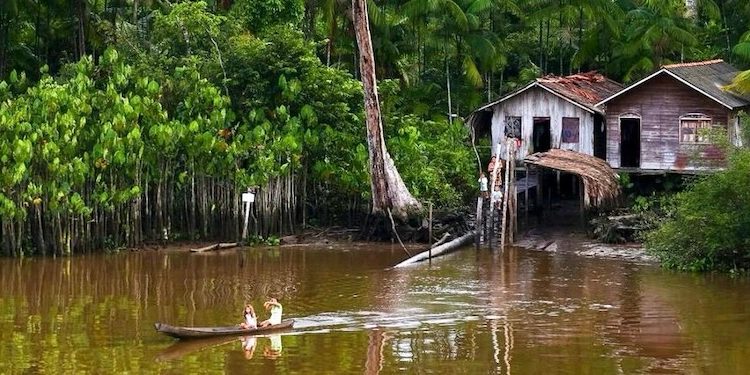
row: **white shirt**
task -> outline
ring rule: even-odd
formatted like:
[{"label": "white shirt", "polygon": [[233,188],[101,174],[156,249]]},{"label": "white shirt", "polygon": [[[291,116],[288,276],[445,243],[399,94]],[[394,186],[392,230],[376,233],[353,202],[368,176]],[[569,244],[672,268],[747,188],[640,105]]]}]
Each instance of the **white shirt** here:
[{"label": "white shirt", "polygon": [[488,179],[485,177],[487,176],[483,176],[478,180],[480,184],[480,191],[482,191],[483,192],[488,190]]},{"label": "white shirt", "polygon": [[257,318],[253,316],[250,314],[245,314],[245,322],[248,327],[249,328],[253,328],[257,327]]},{"label": "white shirt", "polygon": [[272,306],[270,310],[271,314],[269,321],[272,325],[276,325],[281,323],[282,317],[282,307],[275,305],[273,306]]}]

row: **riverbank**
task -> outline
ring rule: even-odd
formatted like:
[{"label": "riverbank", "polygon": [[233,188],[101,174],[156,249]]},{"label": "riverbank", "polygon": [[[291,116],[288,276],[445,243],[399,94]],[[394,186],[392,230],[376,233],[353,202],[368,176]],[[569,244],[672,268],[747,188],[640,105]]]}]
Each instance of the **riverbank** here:
[{"label": "riverbank", "polygon": [[539,229],[532,229],[515,242],[514,246],[534,251],[541,251],[555,253],[571,253],[587,257],[595,257],[617,259],[641,263],[657,263],[656,258],[648,254],[641,244],[636,243],[616,244],[607,244],[596,241],[589,238],[582,232],[558,229],[541,230]]}]

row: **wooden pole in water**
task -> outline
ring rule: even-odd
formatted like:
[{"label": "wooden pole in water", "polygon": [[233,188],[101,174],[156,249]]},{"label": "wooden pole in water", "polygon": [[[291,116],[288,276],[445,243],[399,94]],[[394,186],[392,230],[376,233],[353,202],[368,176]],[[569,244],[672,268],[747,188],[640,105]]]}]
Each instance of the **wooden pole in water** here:
[{"label": "wooden pole in water", "polygon": [[507,156],[506,160],[505,181],[503,199],[503,204],[501,220],[501,237],[500,246],[501,250],[505,250],[504,249],[506,237],[507,219],[509,199],[510,190],[509,190],[511,163],[511,158],[513,153],[512,146],[516,143],[510,138],[510,142],[506,139]]},{"label": "wooden pole in water", "polygon": [[431,263],[432,253],[432,247],[433,227],[433,204],[431,201],[429,204],[429,231],[428,229],[429,243],[430,246],[429,251],[429,259]]},{"label": "wooden pole in water", "polygon": [[489,204],[489,214],[487,219],[487,223],[489,226],[489,232],[487,236],[489,247],[492,252],[493,248],[493,241],[495,238],[494,228],[496,212],[495,208],[495,186],[497,182],[500,156],[501,150],[499,143],[495,152],[495,161],[493,167],[493,171],[491,175],[490,182],[490,186],[488,190],[490,191]]},{"label": "wooden pole in water", "polygon": [[535,208],[539,213],[538,221],[537,224],[541,224],[543,217],[543,213],[544,205],[543,207],[544,198],[543,193],[544,195],[544,169],[535,167],[535,171],[537,176],[537,186],[536,195]]},{"label": "wooden pole in water", "polygon": [[484,226],[483,219],[483,198],[480,191],[480,195],[477,201],[476,219],[475,228],[476,226],[477,235],[475,238],[475,246],[478,251],[481,239],[483,235],[483,230]]},{"label": "wooden pole in water", "polygon": [[[510,245],[514,242],[515,235],[517,228],[517,187],[516,180],[515,157],[515,151],[509,158],[509,170],[510,174],[509,181],[509,203],[510,227],[510,231],[508,236]],[[515,145],[515,142],[512,143]]]},{"label": "wooden pole in water", "polygon": [[579,175],[579,186],[580,208],[580,217],[581,225],[584,229],[586,221],[585,217],[586,216],[585,209],[585,198],[584,196],[585,194],[583,178]]},{"label": "wooden pole in water", "polygon": [[530,225],[528,224],[529,218],[528,214],[529,212],[529,199],[530,175],[530,167],[527,163],[526,168],[526,173],[524,197],[524,209],[525,207],[524,216],[524,225],[526,229]]}]

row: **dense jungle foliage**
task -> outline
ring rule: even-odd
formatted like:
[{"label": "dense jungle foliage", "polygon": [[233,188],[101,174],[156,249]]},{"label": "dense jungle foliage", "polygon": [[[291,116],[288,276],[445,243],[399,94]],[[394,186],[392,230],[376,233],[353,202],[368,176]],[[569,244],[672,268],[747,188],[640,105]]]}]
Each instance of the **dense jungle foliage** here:
[{"label": "dense jungle foliage", "polygon": [[[292,232],[303,226],[358,222],[368,211],[369,181],[357,51],[348,10],[351,2],[339,0],[223,0],[207,1],[123,0],[3,0],[0,4],[0,232],[2,254],[70,254],[97,249],[139,245],[153,239],[236,238],[240,232],[241,205],[236,196],[249,187],[257,187],[251,231],[262,237]],[[459,206],[475,191],[476,158],[461,118],[479,105],[542,74],[562,74],[595,69],[626,83],[665,63],[719,57],[745,69],[750,61],[750,3],[743,0],[388,0],[370,2],[370,18],[388,147],[409,189],[417,198],[444,207]],[[737,82],[738,90],[749,86],[749,79]]]},{"label": "dense jungle foliage", "polygon": [[[727,146],[728,164],[726,170],[699,179],[683,191],[663,199],[660,205],[659,225],[657,229],[649,232],[646,236],[646,247],[658,257],[664,266],[681,270],[696,271],[718,270],[739,273],[750,271],[750,149]],[[743,119],[745,134],[750,134],[750,119],[746,115]],[[744,145],[749,139],[745,136]]]}]

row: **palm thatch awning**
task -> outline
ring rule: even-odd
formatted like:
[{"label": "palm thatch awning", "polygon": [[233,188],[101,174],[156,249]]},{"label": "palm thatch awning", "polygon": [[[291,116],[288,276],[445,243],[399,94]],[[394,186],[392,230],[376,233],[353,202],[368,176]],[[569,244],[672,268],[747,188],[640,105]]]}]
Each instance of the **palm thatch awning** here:
[{"label": "palm thatch awning", "polygon": [[621,191],[618,175],[614,171],[606,162],[596,157],[568,150],[552,149],[546,152],[536,153],[528,156],[524,159],[525,163],[575,174],[581,177],[584,185],[584,204],[586,208],[595,207],[610,207],[618,204]]}]

